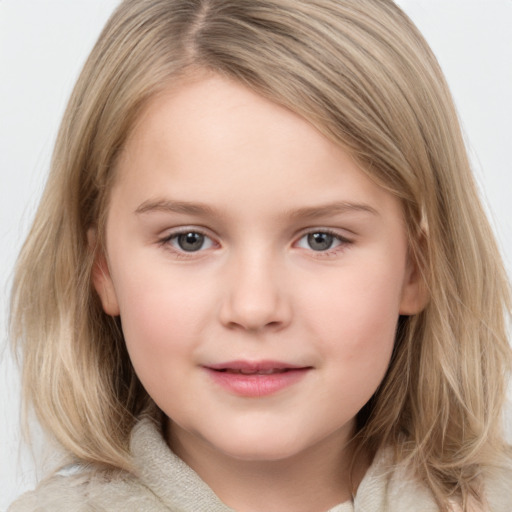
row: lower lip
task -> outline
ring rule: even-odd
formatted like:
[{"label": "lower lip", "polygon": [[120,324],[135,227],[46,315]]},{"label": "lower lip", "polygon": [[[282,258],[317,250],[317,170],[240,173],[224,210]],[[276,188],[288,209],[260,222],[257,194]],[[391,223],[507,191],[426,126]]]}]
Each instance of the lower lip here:
[{"label": "lower lip", "polygon": [[206,369],[212,379],[223,388],[234,394],[245,397],[261,397],[274,394],[296,383],[305,377],[310,368],[301,368],[288,370],[284,372],[269,374],[246,374],[218,371],[207,368]]}]

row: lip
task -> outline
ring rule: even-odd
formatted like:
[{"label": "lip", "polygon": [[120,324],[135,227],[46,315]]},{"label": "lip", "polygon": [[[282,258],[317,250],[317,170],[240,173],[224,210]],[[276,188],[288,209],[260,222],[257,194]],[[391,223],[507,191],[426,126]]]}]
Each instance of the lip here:
[{"label": "lip", "polygon": [[238,360],[209,365],[203,367],[213,381],[229,392],[244,397],[261,397],[274,394],[302,380],[312,368],[311,366],[300,366],[283,362],[266,360],[262,361],[249,361]]}]

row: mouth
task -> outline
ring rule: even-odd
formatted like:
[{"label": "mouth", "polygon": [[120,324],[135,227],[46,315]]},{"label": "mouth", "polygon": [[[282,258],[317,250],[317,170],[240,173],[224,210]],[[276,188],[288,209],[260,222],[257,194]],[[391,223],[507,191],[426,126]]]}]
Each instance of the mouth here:
[{"label": "mouth", "polygon": [[266,370],[249,370],[239,369],[227,368],[225,369],[214,370],[216,371],[234,374],[251,375],[270,375],[282,373],[285,373],[289,371],[294,371],[291,369],[274,368]]},{"label": "mouth", "polygon": [[214,382],[230,393],[245,397],[260,397],[276,393],[300,381],[314,367],[308,366],[301,366],[275,361],[261,361],[257,362],[241,361],[232,361],[223,363],[210,365],[204,367]]},{"label": "mouth", "polygon": [[271,361],[267,360],[254,362],[238,360],[218,364],[208,365],[207,368],[215,371],[238,374],[249,375],[253,375],[257,374],[262,375],[269,375],[299,370],[309,369],[312,367],[306,366],[301,366],[275,361]]}]

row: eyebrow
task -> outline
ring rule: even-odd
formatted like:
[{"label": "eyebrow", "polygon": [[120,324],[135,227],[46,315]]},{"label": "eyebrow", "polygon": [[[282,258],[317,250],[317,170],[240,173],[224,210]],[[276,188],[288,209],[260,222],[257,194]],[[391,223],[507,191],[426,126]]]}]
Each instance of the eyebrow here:
[{"label": "eyebrow", "polygon": [[[167,199],[157,199],[143,202],[135,211],[136,214],[142,214],[154,212],[175,213],[188,215],[220,217],[222,213],[208,205],[198,202],[179,201]],[[285,212],[285,216],[294,220],[299,219],[306,219],[311,220],[332,215],[354,212],[368,213],[372,215],[380,215],[378,211],[370,205],[363,203],[356,203],[344,201],[339,201],[317,206],[305,207]]]},{"label": "eyebrow", "polygon": [[378,211],[370,205],[363,203],[356,203],[344,201],[338,201],[319,206],[305,207],[288,212],[289,217],[293,219],[314,219],[331,215],[355,212],[369,213],[376,216],[380,215]]},{"label": "eyebrow", "polygon": [[135,211],[136,214],[141,214],[153,212],[165,212],[187,214],[191,215],[212,216],[218,215],[218,212],[214,208],[202,203],[179,201],[164,199],[157,199],[155,200],[149,200],[142,203]]}]

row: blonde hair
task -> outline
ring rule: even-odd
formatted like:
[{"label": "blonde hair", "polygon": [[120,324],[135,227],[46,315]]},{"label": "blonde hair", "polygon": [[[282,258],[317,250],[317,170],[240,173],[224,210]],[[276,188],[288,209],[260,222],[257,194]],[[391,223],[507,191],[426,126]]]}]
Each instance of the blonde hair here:
[{"label": "blonde hair", "polygon": [[129,435],[135,420],[153,404],[132,370],[118,320],[105,315],[90,283],[94,257],[87,240],[88,228],[97,227],[100,249],[110,187],[115,175],[116,159],[148,100],[194,70],[205,69],[230,77],[304,117],[356,157],[367,174],[402,200],[411,252],[423,274],[431,299],[422,313],[399,319],[395,349],[388,372],[378,390],[358,416],[357,446],[373,453],[382,446],[395,446],[398,460],[408,459],[444,511],[453,497],[464,507],[470,495],[482,500],[480,481],[486,470],[499,463],[505,448],[501,418],[511,361],[505,326],[511,310],[508,283],[492,233],[479,200],[451,96],[435,57],[409,18],[390,0],[125,0],[113,14],[95,46],[74,89],[60,129],[48,182],[33,225],[19,259],[12,296],[12,340],[23,356],[23,386],[25,403],[33,406],[41,423],[79,460],[130,470]]}]

